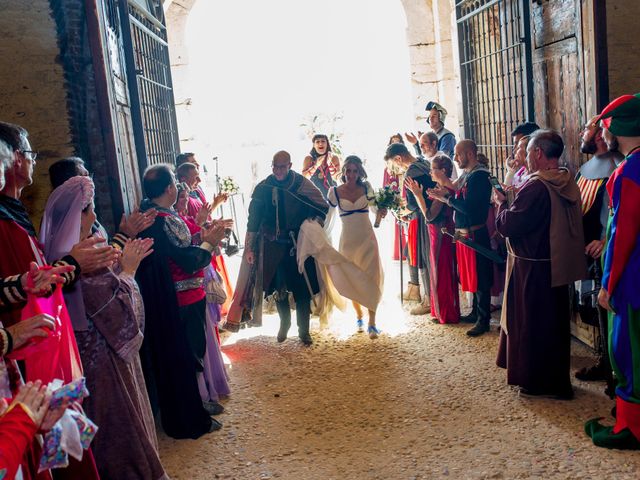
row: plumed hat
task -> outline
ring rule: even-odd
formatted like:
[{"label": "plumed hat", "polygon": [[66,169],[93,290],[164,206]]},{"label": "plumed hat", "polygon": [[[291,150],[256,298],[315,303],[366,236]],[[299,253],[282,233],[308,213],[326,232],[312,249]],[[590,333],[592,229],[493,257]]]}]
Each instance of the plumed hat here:
[{"label": "plumed hat", "polygon": [[631,137],[640,136],[640,93],[633,95],[624,95],[615,99],[608,105],[603,110],[595,121],[602,121],[602,125],[610,131],[614,136]]}]

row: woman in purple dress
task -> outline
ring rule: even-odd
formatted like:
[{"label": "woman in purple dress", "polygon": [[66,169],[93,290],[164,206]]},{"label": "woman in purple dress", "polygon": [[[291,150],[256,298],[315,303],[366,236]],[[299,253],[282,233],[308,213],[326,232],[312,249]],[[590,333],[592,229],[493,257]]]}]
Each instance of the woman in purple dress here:
[{"label": "woman in purple dress", "polygon": [[[70,309],[79,350],[90,395],[82,404],[87,414],[100,428],[91,446],[101,478],[160,480],[168,479],[158,456],[156,432],[140,363],[139,352],[143,340],[144,312],[142,301],[134,276],[140,261],[152,252],[152,239],[130,241],[125,245],[118,266],[82,275],[73,294],[65,299],[75,307]],[[72,177],[53,192],[48,200],[41,229],[41,240],[44,244],[46,258],[53,258],[63,252],[68,253],[73,245],[91,235],[91,226],[95,220],[94,205],[94,186],[90,177]]]}]

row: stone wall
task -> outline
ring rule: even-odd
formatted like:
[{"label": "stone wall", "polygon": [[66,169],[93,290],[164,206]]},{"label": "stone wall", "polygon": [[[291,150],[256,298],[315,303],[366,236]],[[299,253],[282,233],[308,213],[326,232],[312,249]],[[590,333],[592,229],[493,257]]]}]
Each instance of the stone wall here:
[{"label": "stone wall", "polygon": [[28,130],[33,148],[40,152],[34,174],[34,184],[23,191],[23,199],[35,223],[38,227],[50,190],[48,167],[61,158],[74,155],[82,157],[93,172],[96,185],[96,206],[103,222],[110,228],[114,224],[105,155],[103,132],[99,118],[91,52],[89,48],[84,0],[4,0],[0,17],[0,29],[3,33],[3,40],[0,45],[0,116],[2,120],[20,124]]},{"label": "stone wall", "polygon": [[34,174],[34,185],[23,191],[23,196],[33,215],[37,225],[50,190],[47,170],[51,162],[74,153],[70,122],[67,113],[64,70],[60,62],[60,51],[57,40],[56,27],[48,0],[3,0],[0,18],[0,29],[3,38],[0,46],[0,120],[20,124],[27,129],[34,149],[40,152]]},{"label": "stone wall", "polygon": [[624,94],[632,94],[640,92],[640,64],[637,60],[638,41],[640,40],[640,34],[638,34],[638,21],[640,17],[640,0],[608,0],[606,4],[607,26],[607,41],[609,76],[609,98],[613,99]]},{"label": "stone wall", "polygon": [[447,127],[457,134],[462,124],[462,111],[459,76],[454,4],[453,0],[401,0],[407,17],[407,42],[410,53],[411,75],[414,98],[413,108],[415,113],[416,127],[424,131],[429,128],[425,122],[428,115],[425,109],[426,102],[433,100],[441,104],[448,110]]},{"label": "stone wall", "polygon": [[67,102],[67,116],[70,130],[73,155],[81,157],[93,175],[96,191],[95,202],[96,210],[101,222],[112,232],[115,222],[112,209],[113,200],[110,175],[108,171],[104,138],[105,133],[99,116],[98,103],[92,56],[88,35],[88,30],[84,0],[50,0],[53,16],[57,27],[59,52],[58,63],[63,67]]}]

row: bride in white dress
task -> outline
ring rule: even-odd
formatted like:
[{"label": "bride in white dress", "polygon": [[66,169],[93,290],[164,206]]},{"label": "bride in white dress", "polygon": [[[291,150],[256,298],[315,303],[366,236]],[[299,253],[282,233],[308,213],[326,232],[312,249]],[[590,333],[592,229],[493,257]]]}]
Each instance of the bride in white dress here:
[{"label": "bride in white dress", "polygon": [[348,156],[343,163],[341,180],[342,185],[330,188],[327,199],[331,207],[335,208],[342,221],[342,230],[339,246],[339,252],[363,272],[359,277],[359,285],[350,285],[353,289],[358,291],[359,302],[352,301],[357,314],[358,332],[364,331],[363,306],[368,309],[368,326],[367,331],[371,339],[377,338],[380,332],[376,326],[376,311],[382,295],[383,285],[383,272],[379,254],[378,244],[369,215],[371,201],[374,195],[372,187],[366,180],[367,176],[359,156]]}]

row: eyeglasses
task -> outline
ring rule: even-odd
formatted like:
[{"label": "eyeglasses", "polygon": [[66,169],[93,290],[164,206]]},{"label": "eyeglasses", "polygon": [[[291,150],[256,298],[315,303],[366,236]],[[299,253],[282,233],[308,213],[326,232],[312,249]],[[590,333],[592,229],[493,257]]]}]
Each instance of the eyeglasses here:
[{"label": "eyeglasses", "polygon": [[38,156],[38,152],[37,151],[25,150],[20,150],[20,152],[26,157],[28,153],[29,155],[28,159],[29,158],[32,162],[35,162]]}]

